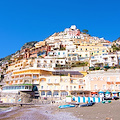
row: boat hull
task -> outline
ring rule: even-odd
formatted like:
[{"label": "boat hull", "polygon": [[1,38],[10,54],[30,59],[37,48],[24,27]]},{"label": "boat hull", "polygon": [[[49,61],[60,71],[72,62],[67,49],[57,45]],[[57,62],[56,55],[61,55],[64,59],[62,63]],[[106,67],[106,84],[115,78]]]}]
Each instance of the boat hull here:
[{"label": "boat hull", "polygon": [[66,108],[75,107],[75,105],[60,105],[62,106],[57,107],[61,109]]}]

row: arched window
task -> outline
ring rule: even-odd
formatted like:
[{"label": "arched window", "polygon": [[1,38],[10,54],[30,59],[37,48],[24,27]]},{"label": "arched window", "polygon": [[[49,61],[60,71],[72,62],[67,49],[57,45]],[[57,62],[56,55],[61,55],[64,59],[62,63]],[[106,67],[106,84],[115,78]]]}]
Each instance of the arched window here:
[{"label": "arched window", "polygon": [[41,96],[45,95],[45,91],[41,91]]},{"label": "arched window", "polygon": [[52,93],[53,92],[49,91],[48,90],[47,95],[52,95]]},{"label": "arched window", "polygon": [[53,96],[58,96],[59,95],[58,91],[55,91],[53,94]]},{"label": "arched window", "polygon": [[67,96],[68,94],[68,92],[61,92],[61,96]]}]

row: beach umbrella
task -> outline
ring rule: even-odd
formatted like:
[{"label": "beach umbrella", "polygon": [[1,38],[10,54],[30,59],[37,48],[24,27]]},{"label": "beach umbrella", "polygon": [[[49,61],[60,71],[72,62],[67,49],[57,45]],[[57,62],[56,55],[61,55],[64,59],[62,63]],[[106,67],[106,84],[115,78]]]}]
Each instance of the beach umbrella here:
[{"label": "beach umbrella", "polygon": [[113,91],[111,92],[114,94],[118,93],[119,92]]},{"label": "beach umbrella", "polygon": [[106,91],[105,94],[110,94],[110,92],[108,91]]},{"label": "beach umbrella", "polygon": [[101,93],[105,93],[102,91],[97,92],[100,94]]}]

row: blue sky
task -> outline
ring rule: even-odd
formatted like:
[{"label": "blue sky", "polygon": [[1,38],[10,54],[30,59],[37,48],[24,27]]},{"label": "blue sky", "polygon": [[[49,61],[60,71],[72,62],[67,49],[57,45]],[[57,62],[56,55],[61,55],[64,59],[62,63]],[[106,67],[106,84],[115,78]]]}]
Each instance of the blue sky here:
[{"label": "blue sky", "polygon": [[76,25],[81,31],[84,29],[88,29],[91,36],[94,36],[103,37],[107,40],[113,41],[120,37],[120,8],[119,10],[120,1],[118,0],[73,0],[62,0],[58,1],[54,0],[1,0],[0,3],[0,45],[1,43],[0,50],[0,58],[4,57],[13,53],[14,53],[22,47],[24,43],[32,41],[38,41],[43,40],[54,33],[54,32],[58,32],[62,31],[66,28],[70,27],[72,25]]}]

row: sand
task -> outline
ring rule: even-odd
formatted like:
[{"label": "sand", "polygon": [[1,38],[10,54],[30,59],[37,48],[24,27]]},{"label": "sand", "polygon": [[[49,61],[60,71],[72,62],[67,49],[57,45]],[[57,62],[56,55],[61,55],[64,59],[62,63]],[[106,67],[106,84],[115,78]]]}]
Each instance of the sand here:
[{"label": "sand", "polygon": [[91,107],[82,107],[72,108],[60,109],[58,108],[59,104],[46,105],[34,106],[26,106],[14,108],[13,110],[6,113],[4,113],[1,115],[0,116],[0,120],[120,120],[120,112],[119,114],[120,106],[120,100],[115,101],[114,99],[112,102],[113,103],[101,104],[103,103],[98,103]]}]

